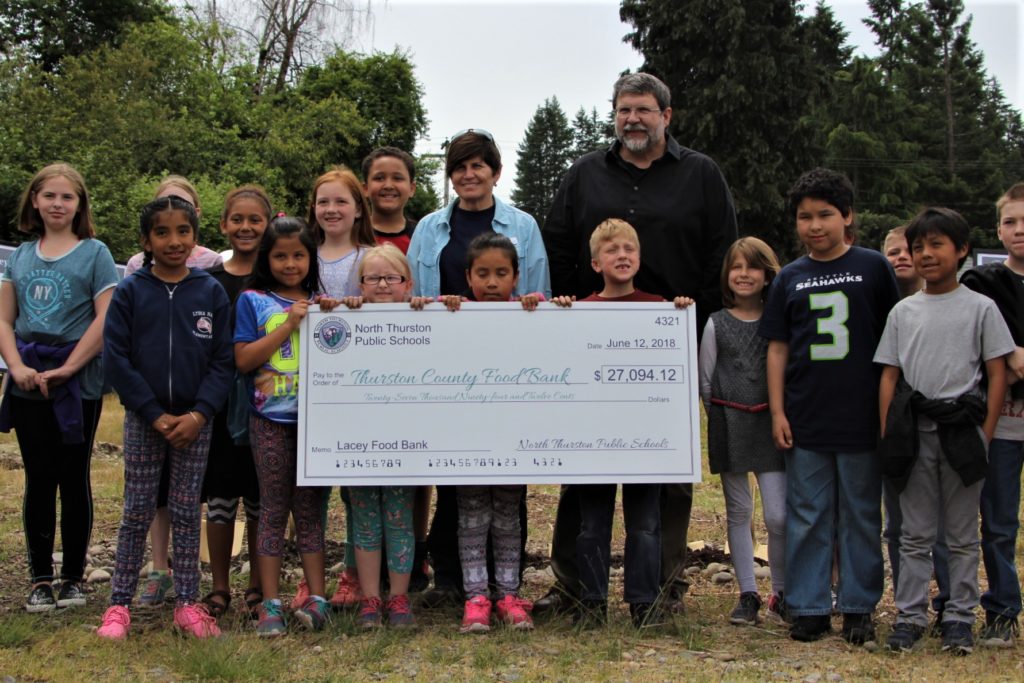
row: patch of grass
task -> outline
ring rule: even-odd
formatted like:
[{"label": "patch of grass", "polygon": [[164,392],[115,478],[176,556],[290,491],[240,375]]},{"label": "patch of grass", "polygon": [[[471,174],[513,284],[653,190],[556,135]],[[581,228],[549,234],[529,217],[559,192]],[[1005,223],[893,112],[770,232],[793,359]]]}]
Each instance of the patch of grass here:
[{"label": "patch of grass", "polygon": [[262,642],[229,638],[219,638],[206,640],[180,639],[167,645],[167,664],[177,673],[189,680],[212,681],[259,681],[280,679],[288,660],[282,653]]},{"label": "patch of grass", "polygon": [[38,632],[41,616],[15,613],[10,615],[3,620],[3,626],[0,630],[0,648],[17,648],[25,646],[31,643]]},{"label": "patch of grass", "polygon": [[479,670],[493,670],[503,666],[508,658],[509,651],[504,644],[493,638],[486,636],[478,637],[479,643],[472,653],[472,667]]},{"label": "patch of grass", "polygon": [[431,664],[446,667],[454,665],[461,660],[461,655],[457,648],[449,640],[443,644],[430,646],[426,653],[426,661]]}]

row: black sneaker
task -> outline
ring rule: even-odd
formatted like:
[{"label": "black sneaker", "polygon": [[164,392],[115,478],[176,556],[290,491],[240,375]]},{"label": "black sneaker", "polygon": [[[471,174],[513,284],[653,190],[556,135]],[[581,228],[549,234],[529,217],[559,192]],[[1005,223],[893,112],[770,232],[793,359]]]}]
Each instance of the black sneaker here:
[{"label": "black sneaker", "polygon": [[555,616],[572,612],[577,602],[576,598],[568,594],[561,586],[556,584],[542,597],[534,602],[533,611],[533,615],[546,615]]},{"label": "black sneaker", "polygon": [[794,617],[792,625],[790,629],[790,637],[794,640],[805,642],[809,642],[816,641],[831,631],[831,620],[829,615],[807,615]]},{"label": "black sneaker", "polygon": [[897,623],[890,634],[886,641],[886,649],[896,652],[911,652],[924,634],[924,628],[908,623]]},{"label": "black sneaker", "polygon": [[629,605],[630,614],[633,626],[637,629],[650,628],[664,625],[667,623],[662,609],[658,609],[653,603],[635,603]]},{"label": "black sneaker", "polygon": [[758,615],[762,602],[758,593],[754,592],[744,592],[740,595],[738,604],[729,617],[729,623],[736,625],[756,625],[760,620]]},{"label": "black sneaker", "polygon": [[464,603],[461,594],[454,587],[441,585],[424,592],[423,591],[419,604],[423,607],[429,609],[453,606],[460,606]]},{"label": "black sneaker", "polygon": [[973,651],[974,641],[971,625],[966,622],[960,621],[947,621],[943,623],[942,634],[942,650],[951,652],[952,654],[961,656],[969,654]]},{"label": "black sneaker", "polygon": [[25,603],[25,610],[29,613],[39,613],[52,611],[56,610],[57,605],[51,584],[44,583],[36,586],[32,589]]},{"label": "black sneaker", "polygon": [[989,613],[986,625],[979,635],[978,644],[985,647],[1002,648],[1008,648],[1013,647],[1018,629],[1017,620],[994,615]]},{"label": "black sneaker", "polygon": [[56,602],[57,607],[64,608],[82,606],[86,606],[86,595],[80,582],[72,581],[63,581],[58,594]]},{"label": "black sneaker", "polygon": [[[572,623],[574,627],[583,630],[595,629],[604,627],[607,623],[607,602],[602,600],[582,600],[577,605],[573,615]],[[633,608],[631,605],[631,613]]]},{"label": "black sneaker", "polygon": [[842,637],[848,642],[854,645],[862,645],[867,642],[875,641],[875,626],[873,622],[871,613],[843,613]]}]

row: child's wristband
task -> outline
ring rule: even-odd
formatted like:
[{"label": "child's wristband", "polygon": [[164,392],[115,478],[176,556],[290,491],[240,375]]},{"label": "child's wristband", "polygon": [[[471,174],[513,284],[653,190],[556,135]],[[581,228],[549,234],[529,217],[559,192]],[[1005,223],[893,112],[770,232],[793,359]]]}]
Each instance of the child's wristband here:
[{"label": "child's wristband", "polygon": [[189,411],[189,415],[191,416],[198,426],[202,427],[202,425],[194,413],[194,411]]}]

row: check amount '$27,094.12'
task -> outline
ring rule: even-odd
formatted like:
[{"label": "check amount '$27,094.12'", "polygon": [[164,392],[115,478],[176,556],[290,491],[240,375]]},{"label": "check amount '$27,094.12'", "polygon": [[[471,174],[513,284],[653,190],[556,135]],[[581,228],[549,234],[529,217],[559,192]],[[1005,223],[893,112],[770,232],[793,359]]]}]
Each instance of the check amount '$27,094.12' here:
[{"label": "check amount '$27,094.12'", "polygon": [[504,483],[698,482],[701,474],[696,362],[697,346],[695,312],[665,303],[605,304],[576,303],[566,310],[547,303],[528,313],[517,303],[466,303],[455,313],[434,302],[420,312],[397,304],[364,305],[360,310],[310,311],[300,333],[299,485],[392,485]]}]

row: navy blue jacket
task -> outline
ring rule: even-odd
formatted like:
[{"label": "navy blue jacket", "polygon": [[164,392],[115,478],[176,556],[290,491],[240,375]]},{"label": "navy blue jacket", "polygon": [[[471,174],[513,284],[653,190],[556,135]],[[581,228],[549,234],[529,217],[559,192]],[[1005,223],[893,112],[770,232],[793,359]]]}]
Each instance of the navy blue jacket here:
[{"label": "navy blue jacket", "polygon": [[232,383],[234,371],[230,302],[222,286],[203,270],[192,270],[181,282],[169,284],[154,276],[149,268],[143,268],[122,281],[115,290],[107,312],[104,328],[104,370],[107,381],[117,392],[124,407],[138,414],[149,424],[165,413],[180,415],[193,410],[210,419],[224,405]]}]

